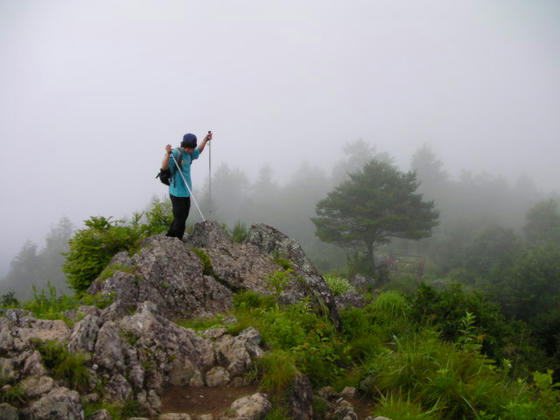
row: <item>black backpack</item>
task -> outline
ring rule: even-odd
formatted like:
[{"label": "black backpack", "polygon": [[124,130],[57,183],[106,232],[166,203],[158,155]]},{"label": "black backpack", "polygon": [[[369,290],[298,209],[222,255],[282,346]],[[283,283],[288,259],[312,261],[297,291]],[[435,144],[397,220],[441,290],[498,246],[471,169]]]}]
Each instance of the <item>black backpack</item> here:
[{"label": "black backpack", "polygon": [[[160,169],[159,173],[156,176],[156,178],[160,178],[160,181],[164,184],[169,186],[174,174],[175,173],[172,173],[170,168],[169,167],[166,169]],[[178,154],[177,164],[178,162],[178,167],[179,169],[181,165],[183,160],[183,155],[180,150],[181,149],[177,148]]]}]

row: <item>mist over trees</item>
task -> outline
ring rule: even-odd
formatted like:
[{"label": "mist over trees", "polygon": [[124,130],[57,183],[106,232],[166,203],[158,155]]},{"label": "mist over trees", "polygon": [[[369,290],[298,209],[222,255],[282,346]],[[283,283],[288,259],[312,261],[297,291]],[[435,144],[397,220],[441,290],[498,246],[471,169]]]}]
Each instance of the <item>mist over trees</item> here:
[{"label": "mist over trees", "polygon": [[[489,335],[483,346],[489,356],[519,361],[519,374],[529,374],[530,370],[551,368],[560,373],[560,310],[557,303],[560,299],[560,214],[556,197],[543,192],[526,176],[512,182],[493,174],[464,172],[456,178],[429,146],[422,146],[414,154],[409,168],[397,168],[392,158],[361,139],[347,144],[338,163],[331,168],[326,168],[317,163],[303,163],[292,173],[277,174],[266,164],[252,181],[241,168],[223,163],[213,173],[211,198],[208,183],[201,179],[197,198],[206,217],[221,222],[232,231],[236,225],[248,227],[256,222],[270,224],[301,243],[305,251],[320,271],[351,278],[358,273],[365,275],[375,287],[403,288],[416,293],[423,316],[446,316],[445,324],[450,331],[456,330],[466,310],[477,315],[475,326]],[[64,263],[80,267],[80,248],[75,244],[88,245],[82,236],[93,235],[94,246],[111,243],[112,233],[127,232],[153,234],[142,230],[142,219],[150,226],[166,227],[169,223],[169,203],[164,192],[164,201],[154,200],[143,213],[134,214],[130,220],[102,226],[103,239],[99,239],[91,225],[74,233],[71,222],[64,218],[50,230],[43,248],[31,242],[26,243],[12,262],[10,272],[0,283],[4,303],[8,302],[12,291],[20,299],[32,298],[32,285],[42,290],[50,281],[60,293],[68,292],[68,284],[61,268]],[[356,220],[340,220],[342,224],[364,226],[373,223],[367,216],[381,207],[394,220],[399,214],[405,218],[396,224],[405,227],[404,220],[421,207],[427,212],[421,234],[406,234],[406,229],[388,229],[379,238],[375,261],[363,262],[369,251],[349,243],[340,248],[319,238],[327,239],[313,222],[313,217],[324,215],[321,210],[335,191],[341,192],[353,185],[360,189],[375,188],[385,173],[378,168],[390,169],[405,182],[396,188],[405,195],[378,193],[374,204],[357,196],[339,197],[345,208],[363,207],[364,211]],[[393,257],[400,259],[422,258],[422,272],[411,276],[397,269],[390,274],[386,284],[387,270],[371,271]],[[439,292],[419,282],[455,285]],[[65,260],[69,238],[74,238],[73,258]],[[188,224],[202,220],[193,206]],[[104,256],[108,262],[113,251]],[[90,224],[102,219],[91,218]],[[102,261],[95,270],[104,268]]]},{"label": "mist over trees", "polygon": [[4,294],[12,291],[18,299],[28,299],[33,297],[33,285],[39,290],[47,287],[49,281],[59,292],[64,293],[69,290],[62,268],[65,258],[62,254],[68,251],[68,242],[73,232],[73,225],[66,217],[62,217],[57,224],[52,227],[46,237],[44,247],[39,249],[38,245],[30,241],[26,242],[11,263],[9,272],[0,282],[0,293]]},{"label": "mist over trees", "polygon": [[[465,171],[456,179],[451,178],[444,164],[427,144],[414,153],[409,170],[414,171],[419,184],[418,191],[426,201],[433,201],[439,216],[439,225],[434,228],[431,238],[417,241],[395,239],[379,250],[379,256],[390,253],[428,256],[437,264],[441,275],[473,263],[480,242],[489,247],[496,241],[510,244],[526,238],[531,244],[541,238],[558,237],[560,221],[555,216],[556,202],[541,192],[528,177],[522,177],[513,184],[498,176],[485,173],[475,174]],[[328,169],[316,162],[304,162],[294,172],[277,174],[266,164],[252,181],[234,162],[218,166],[212,173],[212,197],[209,196],[208,181],[201,179],[196,183],[202,186],[197,196],[206,217],[217,220],[231,227],[238,223],[249,225],[260,222],[270,224],[299,241],[318,267],[323,271],[335,270],[345,265],[348,257],[355,255],[355,250],[338,248],[319,239],[311,218],[315,216],[317,203],[326,198],[328,193],[347,180],[373,159],[393,165],[394,161],[389,154],[379,151],[364,139],[346,143],[342,150],[339,162]],[[61,253],[66,251],[72,229],[68,219],[62,219],[48,234],[44,250],[30,242],[26,243],[12,262],[10,272],[0,283],[1,291],[15,290],[18,296],[29,296],[30,285],[45,286],[49,279],[59,290],[68,290],[60,268],[64,260]],[[189,219],[190,224],[201,220],[193,205]],[[540,201],[549,199],[540,204],[528,214],[529,209]],[[526,215],[529,221],[524,231]]]}]

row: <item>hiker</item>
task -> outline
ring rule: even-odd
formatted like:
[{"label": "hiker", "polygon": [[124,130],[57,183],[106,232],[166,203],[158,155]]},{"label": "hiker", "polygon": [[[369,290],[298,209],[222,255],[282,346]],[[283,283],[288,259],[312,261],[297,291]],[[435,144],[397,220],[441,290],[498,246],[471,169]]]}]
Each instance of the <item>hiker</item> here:
[{"label": "hiker", "polygon": [[[184,177],[187,181],[190,189],[192,192],[192,184],[190,172],[190,167],[193,160],[197,159],[206,146],[206,143],[212,139],[212,134],[210,131],[204,138],[200,146],[197,147],[197,138],[193,133],[188,133],[183,136],[180,148],[174,149],[169,144],[165,146],[166,154],[161,165],[163,170],[169,168],[172,174],[169,186],[169,193],[172,204],[173,220],[166,236],[182,239],[184,234],[186,221],[189,214],[190,206],[190,195],[189,190],[185,185],[183,178],[176,167],[175,160],[180,163],[180,169]],[[178,156],[180,152],[183,156]],[[174,161],[171,152],[175,158]]]}]

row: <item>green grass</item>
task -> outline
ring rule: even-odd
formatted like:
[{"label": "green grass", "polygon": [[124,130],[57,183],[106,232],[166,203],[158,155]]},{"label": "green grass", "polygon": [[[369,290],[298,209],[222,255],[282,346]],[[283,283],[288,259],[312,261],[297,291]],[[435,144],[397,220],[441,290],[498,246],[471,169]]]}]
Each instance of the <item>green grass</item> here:
[{"label": "green grass", "polygon": [[37,349],[41,355],[46,368],[50,371],[55,379],[65,381],[71,389],[75,389],[81,392],[87,392],[91,379],[85,364],[86,356],[80,353],[70,353],[64,345],[54,340],[48,340],[44,342],[37,342]]},{"label": "green grass", "polygon": [[334,296],[338,296],[343,294],[349,291],[354,289],[352,285],[350,284],[348,280],[340,276],[332,275],[323,275],[324,279],[331,291]]}]

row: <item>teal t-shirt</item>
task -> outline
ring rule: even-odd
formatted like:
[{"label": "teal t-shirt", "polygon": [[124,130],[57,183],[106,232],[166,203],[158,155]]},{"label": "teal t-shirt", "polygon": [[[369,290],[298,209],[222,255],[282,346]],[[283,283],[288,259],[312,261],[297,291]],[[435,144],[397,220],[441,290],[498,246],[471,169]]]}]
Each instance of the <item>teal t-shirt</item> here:
[{"label": "teal t-shirt", "polygon": [[[169,167],[172,173],[174,173],[170,183],[169,192],[172,195],[178,197],[189,197],[190,193],[186,187],[184,181],[176,167],[175,161],[170,155],[169,160]],[[194,149],[193,154],[189,154],[180,149],[173,149],[172,152],[178,162],[179,151],[183,156],[183,160],[181,164],[181,170],[192,192],[192,184],[190,172],[190,168],[192,161],[198,158],[201,153],[198,147]]]}]

